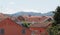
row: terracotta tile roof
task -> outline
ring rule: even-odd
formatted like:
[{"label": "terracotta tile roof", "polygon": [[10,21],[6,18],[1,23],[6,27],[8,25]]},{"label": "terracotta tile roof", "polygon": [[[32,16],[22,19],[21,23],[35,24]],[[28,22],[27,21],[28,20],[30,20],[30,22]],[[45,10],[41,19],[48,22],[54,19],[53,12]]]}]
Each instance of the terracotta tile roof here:
[{"label": "terracotta tile roof", "polygon": [[[39,23],[43,22],[47,19],[52,18],[49,16],[22,16],[25,20],[27,22],[39,22]],[[22,21],[19,19],[23,19],[19,16],[18,20]]]},{"label": "terracotta tile roof", "polygon": [[8,17],[10,16],[0,13],[0,21]]},{"label": "terracotta tile roof", "polygon": [[[27,16],[21,16],[26,20],[24,21],[31,22],[39,22],[37,23],[31,24],[30,27],[44,27],[48,26],[51,22],[45,23],[40,23],[43,22],[47,19],[51,17],[49,16],[29,16],[31,17]],[[16,17],[11,17],[7,16],[10,18],[14,21],[16,20],[20,20]],[[4,18],[5,20],[5,16],[0,14],[2,20]],[[19,21],[16,23],[19,24],[21,22]]]},{"label": "terracotta tile roof", "polygon": [[18,21],[18,23],[14,21],[10,18],[9,17],[7,18],[3,19],[5,20],[0,21],[0,25],[2,23],[11,23],[11,22],[15,23],[20,26],[22,27],[21,21],[20,24]]},{"label": "terracotta tile roof", "polygon": [[30,27],[44,27],[44,28],[49,26],[52,22],[47,22],[49,23],[39,23],[31,24]]},{"label": "terracotta tile roof", "polygon": [[[53,18],[50,16],[29,16],[31,17],[27,16],[22,16],[25,20],[27,22],[31,22],[30,28],[31,27],[46,27],[50,24],[52,23],[50,22],[45,23],[43,22],[50,18]],[[36,23],[35,24],[35,22],[36,22]]]},{"label": "terracotta tile roof", "polygon": [[42,22],[46,19],[48,19],[48,17],[44,16],[30,16],[32,17],[28,17],[27,20],[29,22],[37,22],[41,23]]},{"label": "terracotta tile roof", "polygon": [[42,16],[38,17],[32,16],[34,17],[29,17],[29,20],[27,21],[34,22],[39,22],[37,23],[31,24],[30,27],[46,27],[50,24],[53,22],[51,22],[43,23],[48,19],[53,17],[49,16]]}]

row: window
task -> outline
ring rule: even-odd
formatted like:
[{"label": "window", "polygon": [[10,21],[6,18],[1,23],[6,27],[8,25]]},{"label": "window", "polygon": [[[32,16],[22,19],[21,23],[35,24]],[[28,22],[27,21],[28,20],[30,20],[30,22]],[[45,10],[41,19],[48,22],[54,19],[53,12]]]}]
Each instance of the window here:
[{"label": "window", "polygon": [[31,35],[36,35],[37,32],[38,34],[38,30],[35,30],[31,32]]},{"label": "window", "polygon": [[26,30],[24,28],[22,31],[22,34],[25,34],[26,32]]},{"label": "window", "polygon": [[4,29],[0,29],[0,34],[4,34]]},{"label": "window", "polygon": [[39,30],[35,30],[31,32],[31,35],[40,35],[41,34]]},{"label": "window", "polygon": [[35,33],[36,32],[32,31],[31,35],[35,35]]}]

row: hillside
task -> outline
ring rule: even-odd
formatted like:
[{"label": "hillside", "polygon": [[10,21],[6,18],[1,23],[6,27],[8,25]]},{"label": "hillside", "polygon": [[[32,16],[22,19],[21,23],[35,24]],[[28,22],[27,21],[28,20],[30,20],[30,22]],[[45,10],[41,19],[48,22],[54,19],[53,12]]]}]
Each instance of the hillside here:
[{"label": "hillside", "polygon": [[20,16],[26,15],[37,16],[51,16],[55,15],[51,12],[45,13],[44,14],[40,13],[28,12],[19,12],[11,15],[12,16],[18,16],[22,15]]}]

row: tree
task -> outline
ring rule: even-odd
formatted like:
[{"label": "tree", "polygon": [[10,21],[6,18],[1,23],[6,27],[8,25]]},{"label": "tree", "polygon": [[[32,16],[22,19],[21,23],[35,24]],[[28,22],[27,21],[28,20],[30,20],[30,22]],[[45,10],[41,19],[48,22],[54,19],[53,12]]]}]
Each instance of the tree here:
[{"label": "tree", "polygon": [[31,23],[27,23],[25,20],[22,24],[24,27],[29,28],[30,24]]},{"label": "tree", "polygon": [[50,29],[49,28],[50,34],[51,35],[52,32],[52,35],[57,35],[60,30],[59,26],[60,28],[60,7],[59,5],[53,13],[54,13],[53,20],[54,18],[54,20]]},{"label": "tree", "polygon": [[55,11],[54,14],[54,19],[53,17],[54,21],[54,24],[55,26],[59,24],[60,24],[60,6],[58,6]]}]

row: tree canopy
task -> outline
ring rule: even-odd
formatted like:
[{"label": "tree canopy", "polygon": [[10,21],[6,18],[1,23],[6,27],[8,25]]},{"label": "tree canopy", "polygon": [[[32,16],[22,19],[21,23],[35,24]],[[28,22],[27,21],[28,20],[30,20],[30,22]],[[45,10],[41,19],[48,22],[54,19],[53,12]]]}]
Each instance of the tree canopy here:
[{"label": "tree canopy", "polygon": [[55,11],[54,13],[54,17],[53,20],[54,18],[54,23],[55,25],[60,24],[60,6],[58,6]]}]

